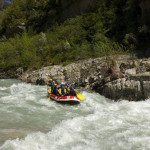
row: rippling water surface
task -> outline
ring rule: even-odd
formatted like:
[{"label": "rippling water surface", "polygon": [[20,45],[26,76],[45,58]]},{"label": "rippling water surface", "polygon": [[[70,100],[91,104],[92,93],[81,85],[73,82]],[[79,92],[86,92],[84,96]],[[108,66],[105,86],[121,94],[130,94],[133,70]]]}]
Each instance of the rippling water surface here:
[{"label": "rippling water surface", "polygon": [[16,80],[0,80],[0,150],[137,150],[150,150],[150,100],[139,102],[131,102],[125,101],[117,102],[113,102],[95,93],[83,92],[87,99],[81,105],[75,106],[64,106],[48,100],[46,96],[46,86],[36,86],[20,82]]}]

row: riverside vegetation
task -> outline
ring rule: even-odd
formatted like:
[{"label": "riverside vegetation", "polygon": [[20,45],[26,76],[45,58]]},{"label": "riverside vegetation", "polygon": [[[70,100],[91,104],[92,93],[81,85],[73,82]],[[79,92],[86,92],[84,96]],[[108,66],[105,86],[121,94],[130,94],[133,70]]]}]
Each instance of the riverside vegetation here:
[{"label": "riverside vegetation", "polygon": [[[12,4],[4,10],[0,12],[0,68],[5,70],[22,67],[26,70],[29,69],[37,69],[43,66],[58,64],[67,64],[71,62],[83,59],[92,58],[116,54],[125,54],[127,53],[134,54],[138,44],[137,40],[139,35],[139,28],[141,25],[140,19],[141,11],[137,0],[112,0],[111,2],[108,0],[96,0],[92,2],[94,6],[88,9],[83,13],[75,15],[71,18],[66,16],[65,19],[61,15],[63,11],[63,3],[61,0],[36,0],[38,1],[30,0],[14,0]],[[68,2],[63,1],[65,3],[69,3],[65,9],[68,9],[72,2],[72,6],[80,1],[71,0]]]}]

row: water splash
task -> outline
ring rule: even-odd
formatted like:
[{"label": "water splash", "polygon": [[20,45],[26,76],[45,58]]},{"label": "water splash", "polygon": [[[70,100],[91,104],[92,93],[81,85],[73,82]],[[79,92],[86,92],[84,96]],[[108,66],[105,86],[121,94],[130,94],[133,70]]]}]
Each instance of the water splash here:
[{"label": "water splash", "polygon": [[[9,92],[6,88],[7,95],[0,97],[0,122],[4,123],[0,124],[0,140],[2,139],[3,143],[0,149],[3,150],[31,150],[50,150],[69,149],[76,150],[85,149],[92,150],[109,149],[116,150],[143,149],[145,150],[150,149],[150,100],[139,102],[130,102],[126,101],[116,102],[115,103],[95,93],[83,92],[87,99],[80,106],[63,106],[58,104],[54,102],[49,102],[47,98],[45,97],[46,93],[46,87],[34,86],[29,84],[21,83],[12,83],[9,88]],[[18,134],[13,137],[5,135],[6,133],[14,134]],[[5,136],[5,138],[2,138],[1,135]],[[1,89],[0,92],[4,92]]]}]

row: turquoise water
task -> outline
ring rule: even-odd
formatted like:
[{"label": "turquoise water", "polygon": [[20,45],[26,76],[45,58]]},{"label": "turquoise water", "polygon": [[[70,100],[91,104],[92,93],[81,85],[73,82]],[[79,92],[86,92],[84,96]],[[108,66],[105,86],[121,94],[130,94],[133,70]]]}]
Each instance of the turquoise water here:
[{"label": "turquoise water", "polygon": [[71,150],[131,150],[146,150],[150,149],[150,100],[139,102],[127,102],[129,101],[114,102],[105,98],[98,94],[94,93],[83,92],[87,99],[81,105],[75,106],[64,106],[48,100],[46,96],[46,86],[36,86],[28,84],[15,80],[0,80],[0,150]]}]

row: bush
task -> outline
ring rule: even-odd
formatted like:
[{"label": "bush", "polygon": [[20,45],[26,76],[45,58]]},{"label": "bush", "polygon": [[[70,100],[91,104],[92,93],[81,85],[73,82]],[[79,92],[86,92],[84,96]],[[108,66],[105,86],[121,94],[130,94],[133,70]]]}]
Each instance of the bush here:
[{"label": "bush", "polygon": [[[31,34],[31,32],[38,31],[38,28],[42,30],[41,24],[42,24],[46,14],[49,9],[48,6],[55,6],[57,7],[55,2],[46,0],[38,1],[34,4],[32,0],[24,2],[19,0],[15,0],[13,5],[6,10],[2,16],[4,15],[2,22],[2,29],[10,33],[13,29],[14,37],[6,40],[1,40],[0,45],[0,59],[2,60],[0,63],[0,68],[10,68],[23,67],[27,69],[36,69],[43,66],[54,64],[67,64],[79,60],[98,57],[111,55],[118,54],[127,53],[127,51],[122,45],[118,43],[116,39],[120,37],[125,37],[124,43],[129,41],[130,39],[124,34],[126,30],[121,30],[122,24],[124,27],[124,22],[122,22],[121,17],[116,13],[122,11],[123,6],[124,8],[125,1],[107,1],[100,0],[101,4],[97,4],[98,8],[98,12],[88,13],[67,20],[59,26],[56,22],[52,24],[52,28],[49,28],[44,25],[48,31],[37,34]],[[23,22],[27,30],[22,32],[22,34],[17,34],[14,27],[20,26]],[[30,8],[35,8],[27,12]],[[47,4],[51,2],[51,4],[47,5]],[[17,8],[13,7],[17,5]],[[107,37],[113,37],[111,39]],[[115,30],[120,29],[117,31]]]}]

